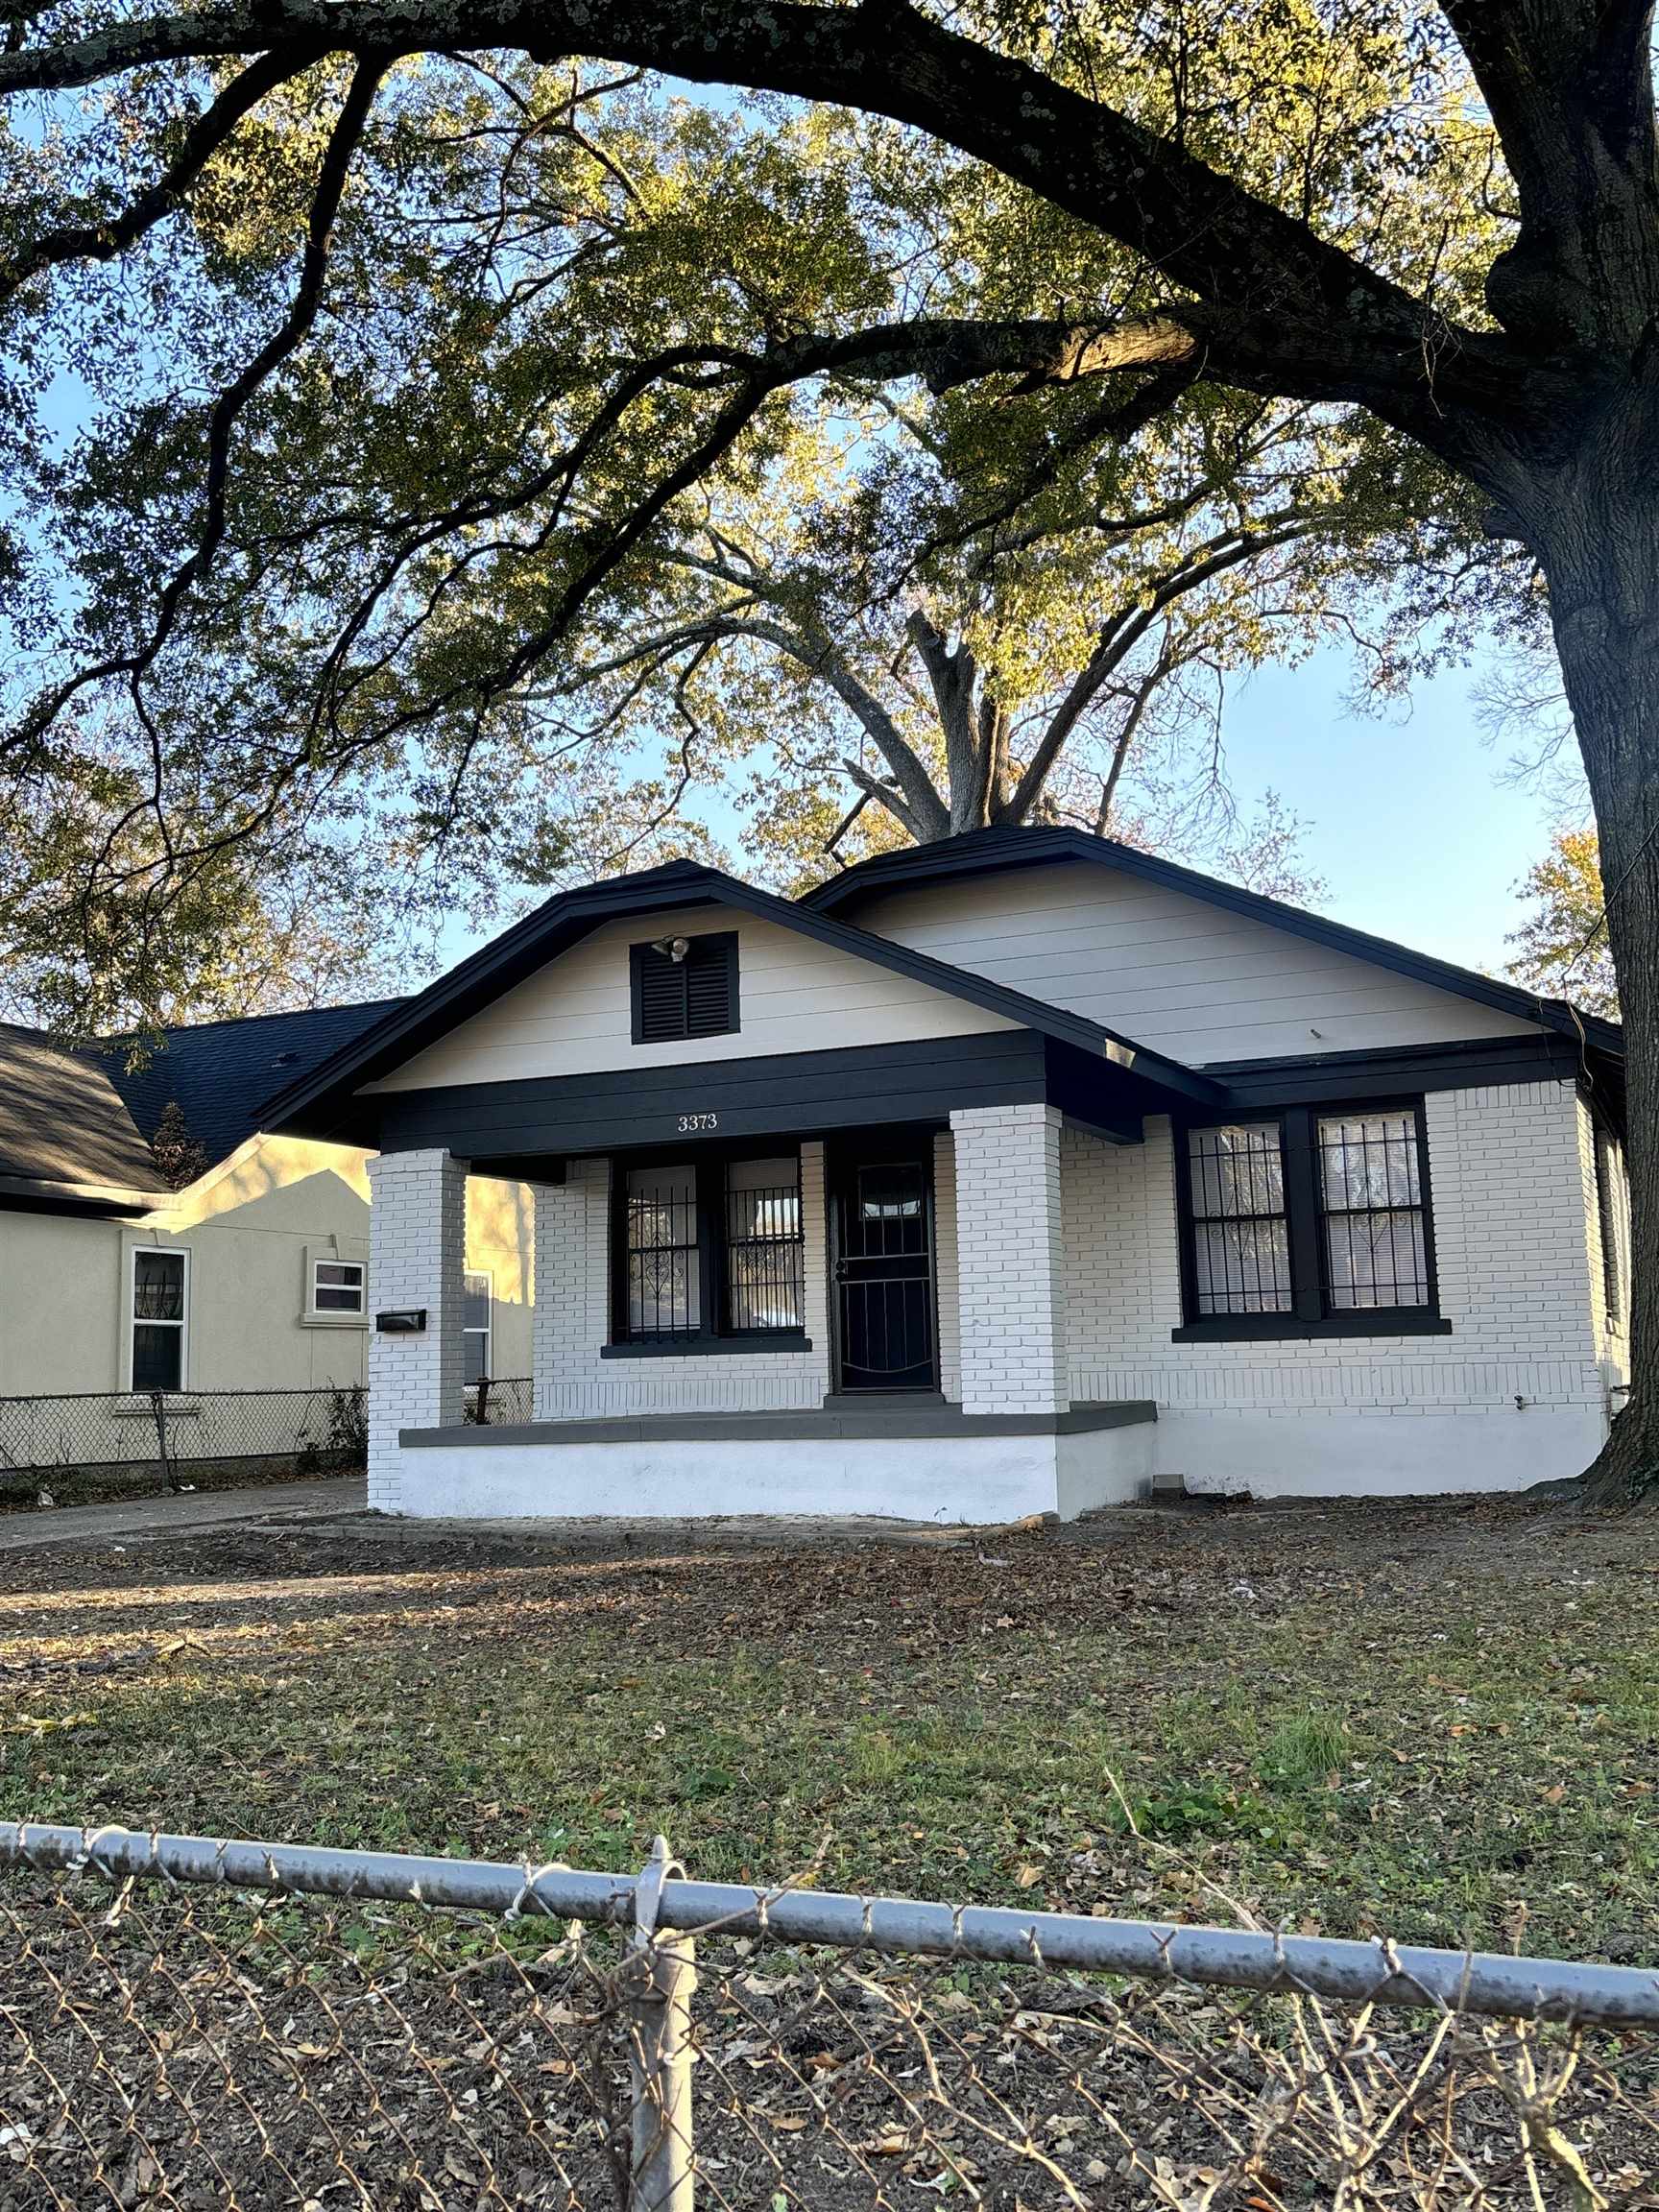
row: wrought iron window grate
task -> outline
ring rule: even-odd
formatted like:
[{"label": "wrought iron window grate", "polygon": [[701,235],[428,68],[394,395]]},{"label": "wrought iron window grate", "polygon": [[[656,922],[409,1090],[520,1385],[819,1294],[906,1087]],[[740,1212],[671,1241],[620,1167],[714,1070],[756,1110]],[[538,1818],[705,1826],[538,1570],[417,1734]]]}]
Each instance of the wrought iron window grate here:
[{"label": "wrought iron window grate", "polygon": [[726,1253],[728,1325],[734,1332],[794,1330],[804,1326],[805,1271],[801,1200],[798,1178],[781,1179],[781,1163],[733,1163],[729,1169],[726,1193]]},{"label": "wrought iron window grate", "polygon": [[1424,1306],[1429,1302],[1430,1286],[1421,1182],[1419,1126],[1415,1111],[1407,1110],[1320,1118],[1317,1131],[1328,1299],[1333,1311]]},{"label": "wrought iron window grate", "polygon": [[1193,1226],[1194,1285],[1198,1312],[1205,1317],[1289,1312],[1292,1297],[1283,1148],[1278,1122],[1200,1128],[1189,1131],[1189,1163]]},{"label": "wrought iron window grate", "polygon": [[695,1171],[691,1166],[637,1168],[629,1173],[627,1198],[628,1328],[631,1336],[645,1337],[696,1334],[701,1327],[701,1285]]}]

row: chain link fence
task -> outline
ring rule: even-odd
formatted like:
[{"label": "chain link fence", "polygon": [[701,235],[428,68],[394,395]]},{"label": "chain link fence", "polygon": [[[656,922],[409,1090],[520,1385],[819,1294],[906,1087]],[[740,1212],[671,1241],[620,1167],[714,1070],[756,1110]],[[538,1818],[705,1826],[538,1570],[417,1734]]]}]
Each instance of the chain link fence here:
[{"label": "chain link fence", "polygon": [[533,1384],[531,1377],[502,1379],[485,1379],[469,1385],[464,1418],[467,1423],[498,1426],[529,1423],[533,1418]]},{"label": "chain link fence", "polygon": [[[106,1393],[0,1398],[0,1504],[71,1503],[150,1490],[220,1487],[259,1479],[350,1474],[364,1469],[367,1452],[367,1392],[358,1384],[310,1389]],[[480,1381],[467,1386],[465,1421],[498,1426],[531,1419],[532,1385],[529,1378]]]},{"label": "chain link fence", "polygon": [[1659,2205],[1659,1977],[1624,1970],[1241,1933],[686,1883],[660,1851],[640,1877],[9,1825],[0,1845],[0,2207],[18,2212],[105,2204],[416,2212],[606,2207],[614,2212],[851,2212],[949,2200],[1010,2211],[1291,2212],[1291,2207],[1547,2212]]}]

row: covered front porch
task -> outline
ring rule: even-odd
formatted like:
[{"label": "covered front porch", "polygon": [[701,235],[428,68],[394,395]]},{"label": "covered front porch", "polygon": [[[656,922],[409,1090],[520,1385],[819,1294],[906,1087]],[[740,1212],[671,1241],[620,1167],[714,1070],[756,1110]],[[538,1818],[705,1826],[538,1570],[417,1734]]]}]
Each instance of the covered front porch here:
[{"label": "covered front porch", "polygon": [[[468,1162],[441,1145],[385,1153],[374,1165],[371,1502],[402,1513],[493,1516],[885,1514],[911,1520],[999,1521],[1126,1502],[1150,1487],[1153,1405],[1073,1403],[1068,1342],[1061,1151],[1067,1122],[1117,1143],[1140,1142],[1139,1117],[1081,1120],[1041,1095],[813,1132],[727,1134],[718,1113],[687,1114],[666,1142],[511,1160],[534,1192],[533,1421],[487,1428],[464,1425],[462,1236]],[[504,1163],[493,1153],[470,1165],[497,1176]]]}]

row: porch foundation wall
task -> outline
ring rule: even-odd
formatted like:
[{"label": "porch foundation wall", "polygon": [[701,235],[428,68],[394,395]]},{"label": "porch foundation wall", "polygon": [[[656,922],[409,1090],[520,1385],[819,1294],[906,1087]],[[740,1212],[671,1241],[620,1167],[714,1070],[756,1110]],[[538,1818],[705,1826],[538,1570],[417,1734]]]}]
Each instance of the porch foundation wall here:
[{"label": "porch foundation wall", "polygon": [[1036,1514],[1069,1517],[1099,1505],[1129,1503],[1150,1488],[1154,1423],[1074,1434],[714,1441],[646,1441],[469,1444],[467,1438],[404,1447],[399,1454],[401,1511],[416,1517],[528,1518],[879,1517],[944,1525],[1005,1523]]},{"label": "porch foundation wall", "polygon": [[1446,1336],[1357,1336],[1212,1343],[1171,1342],[1182,1317],[1173,1135],[1167,1118],[1148,1118],[1142,1145],[1118,1148],[1069,1128],[1061,1142],[1069,1370],[1073,1399],[1151,1399],[1159,1407],[1155,1451],[1158,1475],[1194,1490],[1277,1495],[1395,1495],[1514,1489],[1580,1473],[1606,1435],[1607,1391],[1596,1332],[1579,1104],[1570,1081],[1431,1093],[1425,1106],[1440,1310],[1453,1326]]}]

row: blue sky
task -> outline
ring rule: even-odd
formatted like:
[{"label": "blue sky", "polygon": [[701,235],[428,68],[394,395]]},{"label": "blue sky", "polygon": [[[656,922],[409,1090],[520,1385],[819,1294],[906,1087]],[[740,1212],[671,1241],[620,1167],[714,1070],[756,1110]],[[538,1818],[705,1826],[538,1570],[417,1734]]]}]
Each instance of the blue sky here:
[{"label": "blue sky", "polygon": [[1333,647],[1295,668],[1269,667],[1234,685],[1223,727],[1232,777],[1241,795],[1273,786],[1306,826],[1303,856],[1329,884],[1331,917],[1471,967],[1501,969],[1509,955],[1503,940],[1522,919],[1516,884],[1550,842],[1555,812],[1544,792],[1504,784],[1505,747],[1486,743],[1471,698],[1480,668],[1452,671],[1416,686],[1410,702],[1382,720],[1354,713],[1344,703],[1353,669],[1345,652]]}]

